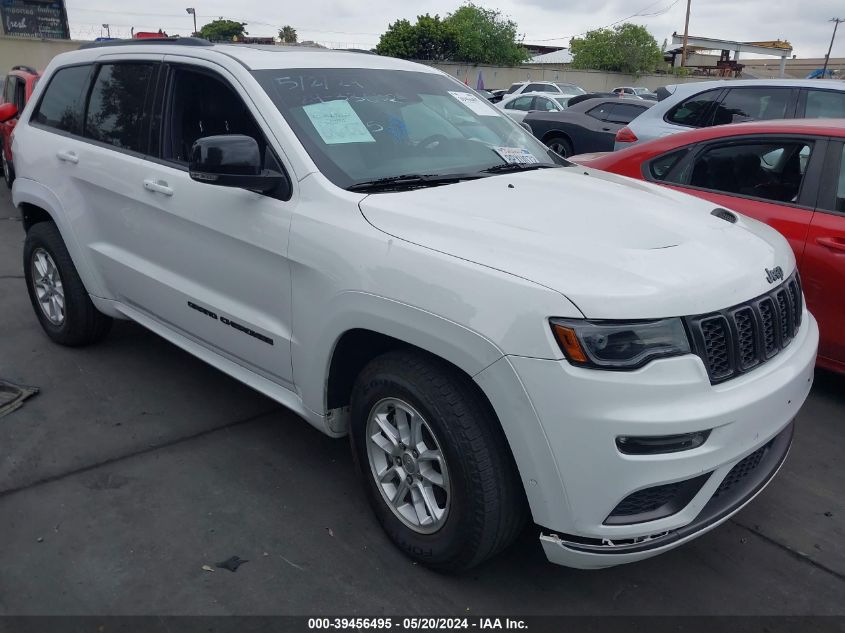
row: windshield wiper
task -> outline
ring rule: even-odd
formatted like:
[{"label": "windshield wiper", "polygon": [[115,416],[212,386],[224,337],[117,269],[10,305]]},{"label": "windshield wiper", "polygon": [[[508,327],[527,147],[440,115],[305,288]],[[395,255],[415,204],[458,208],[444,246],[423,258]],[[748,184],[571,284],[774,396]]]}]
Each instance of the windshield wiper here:
[{"label": "windshield wiper", "polygon": [[562,165],[539,163],[503,163],[480,171],[487,173],[499,173],[512,172],[561,167]]},{"label": "windshield wiper", "polygon": [[483,176],[477,174],[405,174],[356,183],[346,188],[348,191],[361,192],[369,192],[383,190],[436,186],[458,182],[465,180],[477,179]]}]

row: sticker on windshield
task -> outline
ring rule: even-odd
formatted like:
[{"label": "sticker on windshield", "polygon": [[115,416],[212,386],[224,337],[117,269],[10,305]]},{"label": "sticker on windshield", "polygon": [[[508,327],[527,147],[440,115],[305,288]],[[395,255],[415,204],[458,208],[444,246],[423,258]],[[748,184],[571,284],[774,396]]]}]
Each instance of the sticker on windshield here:
[{"label": "sticker on windshield", "polygon": [[539,159],[528,150],[523,148],[505,147],[494,147],[493,149],[507,164],[530,164],[539,163]]},{"label": "sticker on windshield", "polygon": [[303,106],[303,109],[323,140],[327,144],[369,143],[375,140],[347,100],[334,100]]},{"label": "sticker on windshield", "polygon": [[467,107],[475,113],[481,116],[499,116],[499,114],[494,108],[487,104],[476,95],[468,92],[454,91],[448,91],[454,98]]}]

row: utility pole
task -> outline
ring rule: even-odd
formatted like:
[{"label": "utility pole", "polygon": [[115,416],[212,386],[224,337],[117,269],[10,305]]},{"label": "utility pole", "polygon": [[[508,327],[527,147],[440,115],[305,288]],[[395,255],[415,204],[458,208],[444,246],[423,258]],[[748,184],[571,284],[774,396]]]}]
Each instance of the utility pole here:
[{"label": "utility pole", "polygon": [[186,11],[188,14],[193,16],[194,28],[193,35],[195,36],[197,35],[197,31],[196,16],[195,8],[186,8]]},{"label": "utility pole", "polygon": [[685,24],[684,32],[682,53],[681,62],[681,67],[684,67],[686,63],[687,53],[689,20],[690,16],[691,0],[687,0],[687,4]]},{"label": "utility pole", "polygon": [[823,69],[822,78],[825,78],[831,52],[834,41],[839,23],[845,22],[845,19],[839,18],[831,18],[829,21],[835,24],[830,44],[829,49],[825,58],[825,61]]}]

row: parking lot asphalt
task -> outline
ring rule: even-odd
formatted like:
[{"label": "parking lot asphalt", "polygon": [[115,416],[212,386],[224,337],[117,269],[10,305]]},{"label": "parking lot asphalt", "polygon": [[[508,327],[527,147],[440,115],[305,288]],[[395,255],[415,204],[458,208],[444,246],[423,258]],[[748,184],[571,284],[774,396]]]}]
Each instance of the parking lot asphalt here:
[{"label": "parking lot asphalt", "polygon": [[[41,388],[39,394],[0,421],[0,614],[367,614],[481,615],[486,614],[690,614],[843,615],[845,607],[845,378],[819,371],[810,397],[798,418],[795,445],[780,475],[758,498],[729,522],[680,549],[644,562],[600,571],[568,570],[546,563],[533,525],[503,555],[465,574],[444,576],[409,562],[392,546],[373,519],[355,477],[346,441],[327,439],[295,415],[134,324],[118,323],[104,343],[86,349],[68,349],[52,344],[41,331],[28,300],[20,264],[24,232],[4,186],[0,189],[0,379]],[[249,560],[235,572],[202,570],[234,555]]]}]

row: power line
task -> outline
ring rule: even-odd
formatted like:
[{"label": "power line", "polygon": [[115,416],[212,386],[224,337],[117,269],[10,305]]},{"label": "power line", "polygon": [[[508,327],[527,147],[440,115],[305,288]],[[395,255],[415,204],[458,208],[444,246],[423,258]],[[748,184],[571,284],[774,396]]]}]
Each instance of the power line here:
[{"label": "power line", "polygon": [[[143,17],[147,18],[168,17],[184,17],[184,14],[157,13],[151,12],[140,12],[122,11],[103,9],[67,7],[69,12],[78,11]],[[297,26],[297,30],[321,33],[349,35],[364,35],[377,36],[381,33],[361,32],[335,31]],[[244,22],[250,25],[267,26],[276,29],[283,25],[282,20],[277,23],[272,23],[240,17],[230,17],[230,19],[240,22]],[[213,14],[203,15],[197,14],[197,17],[215,19],[221,17],[219,14]]]},{"label": "power line", "polygon": [[525,37],[533,42],[554,41],[556,40],[567,39],[584,35],[590,31],[595,30],[599,30],[609,28],[635,17],[654,17],[662,15],[666,13],[674,7],[680,0],[675,0],[670,4],[664,8],[652,13],[642,13],[664,0],[657,0],[639,10],[633,14],[606,25],[580,33],[575,34],[549,38],[541,38]]}]

